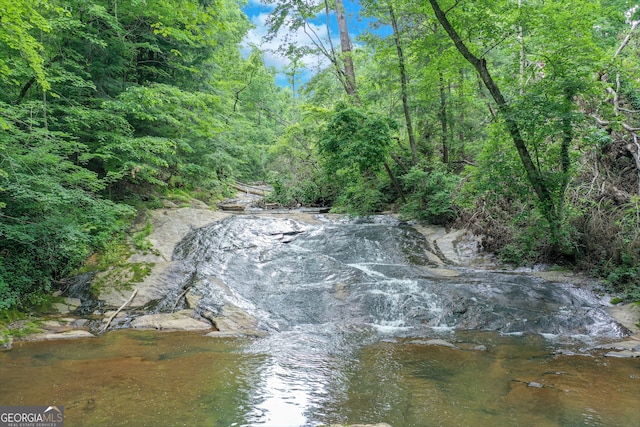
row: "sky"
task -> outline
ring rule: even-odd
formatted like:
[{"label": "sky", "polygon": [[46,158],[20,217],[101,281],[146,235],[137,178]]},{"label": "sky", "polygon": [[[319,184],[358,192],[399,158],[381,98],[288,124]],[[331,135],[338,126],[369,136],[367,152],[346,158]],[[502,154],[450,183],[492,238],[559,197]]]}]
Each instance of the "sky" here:
[{"label": "sky", "polygon": [[[249,0],[244,10],[255,27],[247,35],[243,43],[244,47],[243,51],[246,55],[250,50],[249,46],[256,45],[263,51],[266,65],[275,67],[278,72],[276,80],[280,86],[291,86],[284,71],[290,61],[276,52],[283,39],[283,33],[268,42],[263,39],[267,32],[266,22],[269,12],[273,9],[273,5],[264,5],[258,0]],[[358,19],[360,8],[358,1],[344,0],[351,37],[353,44],[358,34],[366,30],[367,24]],[[324,59],[313,57],[306,57],[302,60],[306,69],[300,73],[300,80],[304,82],[320,67],[326,66]],[[290,40],[295,42],[297,46],[311,45],[311,40],[301,29],[296,32],[288,34]],[[312,22],[315,32],[325,38],[327,33],[325,14]],[[339,41],[337,25],[335,21],[335,13],[332,12],[330,18],[330,30],[335,47],[339,45]]]}]

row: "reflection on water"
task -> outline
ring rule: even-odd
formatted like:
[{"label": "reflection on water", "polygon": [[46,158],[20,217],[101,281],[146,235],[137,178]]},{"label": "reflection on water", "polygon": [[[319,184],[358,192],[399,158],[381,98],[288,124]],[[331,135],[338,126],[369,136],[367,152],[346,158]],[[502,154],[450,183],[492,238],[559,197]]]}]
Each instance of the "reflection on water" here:
[{"label": "reflection on water", "polygon": [[[558,346],[538,336],[502,336],[491,333],[458,332],[447,337],[457,348],[428,345],[422,340],[387,338],[363,327],[349,332],[331,330],[328,326],[314,325],[312,332],[302,327],[259,339],[212,339],[196,333],[168,333],[129,331],[112,332],[98,338],[66,342],[18,343],[12,351],[0,354],[0,405],[64,405],[67,426],[315,426],[334,423],[369,423],[386,422],[394,426],[638,426],[640,422],[640,360],[606,358],[599,354],[569,356],[553,353]],[[580,353],[579,345],[570,349]],[[474,349],[483,344],[486,350]]]}]

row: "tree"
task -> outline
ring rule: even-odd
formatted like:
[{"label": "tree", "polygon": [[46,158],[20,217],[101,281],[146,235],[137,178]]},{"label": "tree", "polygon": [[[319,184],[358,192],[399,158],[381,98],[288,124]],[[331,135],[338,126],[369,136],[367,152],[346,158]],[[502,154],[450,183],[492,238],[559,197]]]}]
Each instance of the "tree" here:
[{"label": "tree", "polygon": [[389,14],[394,35],[394,40],[397,52],[401,85],[403,109],[412,156],[413,163],[416,164],[418,160],[417,156],[417,152],[415,139],[408,100],[407,77],[404,55],[401,43],[399,30],[394,10],[393,5],[389,4]]},{"label": "tree", "polygon": [[[35,5],[32,1],[24,0],[0,0],[0,53],[3,49],[7,55],[0,56],[0,78],[5,78],[14,75],[16,62],[6,60],[17,53],[22,57],[35,76],[35,80],[47,91],[49,84],[46,77],[45,62],[42,54],[43,46],[34,35],[34,30],[49,32],[51,28],[49,21],[42,15],[41,11],[54,9],[48,1],[42,1]],[[60,8],[55,11],[60,14]]]},{"label": "tree", "polygon": [[[346,91],[352,99],[359,103],[359,99],[357,91],[355,71],[352,54],[352,47],[345,15],[344,5],[342,0],[334,0],[335,4],[336,20],[337,18],[341,47],[342,61],[344,65],[344,85]],[[325,0],[325,4],[328,8],[328,1]]]},{"label": "tree", "polygon": [[[360,103],[356,82],[352,48],[350,37],[342,0],[334,1],[334,9],[338,25],[341,48],[341,54],[337,53],[333,43],[329,25],[331,10],[329,0],[317,1],[289,0],[267,0],[266,3],[276,5],[267,22],[269,29],[267,39],[273,39],[283,27],[287,28],[290,34],[284,37],[284,44],[278,49],[283,53],[295,61],[309,54],[320,55],[329,61],[332,70],[347,94],[356,103]],[[289,41],[288,37],[301,29],[307,36],[313,47],[305,46],[299,46],[294,42]],[[318,28],[313,22],[319,15],[323,10],[326,21],[326,38],[318,33]]]},{"label": "tree", "polygon": [[[543,123],[553,124],[550,114],[553,110],[560,118],[558,125],[562,136],[559,153],[560,171],[555,174],[558,178],[543,171],[546,166],[533,160],[528,143],[523,133],[528,119],[523,116],[522,111],[515,110],[512,102],[508,101],[503,92],[489,71],[486,58],[481,55],[474,54],[447,17],[448,13],[456,8],[457,2],[446,14],[436,0],[429,0],[438,20],[462,56],[473,66],[498,107],[499,113],[515,147],[529,183],[533,189],[538,201],[537,205],[550,227],[551,239],[555,249],[561,252],[572,251],[566,245],[561,235],[562,213],[564,194],[569,178],[570,170],[570,146],[573,141],[573,100],[580,90],[579,80],[571,78],[576,69],[569,71],[569,64],[584,65],[576,62],[584,58],[584,52],[579,56],[569,58],[565,60],[566,51],[553,50],[554,46],[550,46],[548,58],[554,61],[554,79],[543,78],[530,92],[533,96],[528,99],[551,99],[551,102],[545,102]],[[551,1],[546,7],[544,17],[550,12],[558,13],[561,9],[566,11],[566,6]],[[541,31],[544,26],[542,21],[534,21],[531,27],[534,31]],[[531,135],[534,146],[549,135]],[[569,47],[572,43],[569,32],[567,38],[561,40],[562,47]],[[545,24],[551,26],[558,23],[558,20],[546,20]],[[580,33],[576,36],[589,40],[590,34]],[[556,126],[547,126],[546,130],[555,132]],[[572,20],[566,19],[564,24],[570,24]],[[555,38],[560,28],[556,27]],[[534,19],[541,15],[532,14]],[[532,12],[539,12],[532,6]]]},{"label": "tree", "polygon": [[377,175],[383,168],[400,197],[404,198],[400,185],[396,180],[387,162],[391,144],[391,131],[396,126],[394,122],[374,114],[365,112],[359,108],[339,103],[335,108],[319,145],[319,150],[326,160],[325,167],[329,175],[336,176],[339,182],[340,193],[339,200],[340,205],[360,214],[365,214],[379,210],[382,206],[384,198],[379,192]]},{"label": "tree", "polygon": [[[121,201],[138,205],[141,200],[153,200],[167,189],[196,190],[203,198],[222,188],[224,181],[238,175],[252,175],[260,169],[261,153],[274,139],[275,122],[265,111],[278,115],[280,97],[269,103],[259,100],[277,92],[272,75],[257,56],[246,59],[240,56],[239,45],[250,24],[235,0],[211,2],[194,0],[130,2],[96,0],[0,1],[0,204],[0,309],[39,303],[61,278],[73,271],[89,254],[106,246],[111,239],[127,227],[135,209]],[[253,138],[245,137],[248,128],[254,129]],[[245,135],[239,136],[239,127],[245,127]]]}]

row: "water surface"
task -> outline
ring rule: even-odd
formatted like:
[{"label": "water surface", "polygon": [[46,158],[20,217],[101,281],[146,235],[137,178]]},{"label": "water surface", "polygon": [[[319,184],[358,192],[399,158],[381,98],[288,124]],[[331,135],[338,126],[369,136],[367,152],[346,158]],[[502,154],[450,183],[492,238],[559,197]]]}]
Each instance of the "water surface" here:
[{"label": "water surface", "polygon": [[[455,333],[447,336],[458,349],[424,344],[424,340],[386,338],[373,330],[359,330],[333,337],[330,331],[316,331],[319,338],[309,341],[307,331],[291,331],[262,338],[209,338],[200,333],[136,331],[113,331],[98,338],[64,342],[18,343],[13,350],[0,354],[0,403],[4,405],[64,405],[67,426],[313,426],[335,423],[369,423],[386,422],[394,426],[639,426],[640,366],[639,360],[606,358],[600,352],[582,356],[554,354],[558,348],[580,352],[580,345],[552,343],[540,336],[503,336],[493,333]],[[329,347],[342,340],[370,341],[362,346]],[[482,344],[487,350],[473,349]]]}]

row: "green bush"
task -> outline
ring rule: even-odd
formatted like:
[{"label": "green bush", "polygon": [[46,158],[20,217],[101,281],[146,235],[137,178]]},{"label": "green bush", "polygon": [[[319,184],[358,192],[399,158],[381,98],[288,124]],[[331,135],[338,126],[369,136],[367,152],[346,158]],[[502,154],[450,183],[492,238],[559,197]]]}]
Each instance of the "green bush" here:
[{"label": "green bush", "polygon": [[0,192],[0,201],[6,203],[0,222],[0,251],[2,262],[0,273],[0,308],[25,307],[39,304],[52,289],[57,281],[72,272],[93,252],[104,247],[115,234],[127,225],[126,219],[134,212],[130,207],[104,200],[78,189],[66,188],[47,177],[36,177],[20,176],[16,180],[3,183],[4,191]]},{"label": "green bush", "polygon": [[428,171],[414,166],[408,173],[402,176],[402,181],[407,192],[407,203],[402,207],[401,212],[405,217],[424,220],[436,224],[445,224],[453,220],[457,216],[452,194],[459,184],[459,177],[447,171],[444,165],[439,165]]},{"label": "green bush", "polygon": [[265,201],[269,203],[278,203],[283,206],[288,207],[292,207],[300,205],[305,206],[326,206],[331,204],[333,200],[331,193],[331,187],[323,174],[315,174],[311,173],[306,176],[297,176],[280,174],[272,171],[267,178],[269,184],[273,187],[273,191],[266,196]]},{"label": "green bush", "polygon": [[380,181],[376,180],[370,180],[358,179],[354,176],[354,180],[343,188],[335,202],[332,210],[336,212],[359,216],[366,216],[384,210],[387,201],[385,198],[385,192],[379,187]]}]

